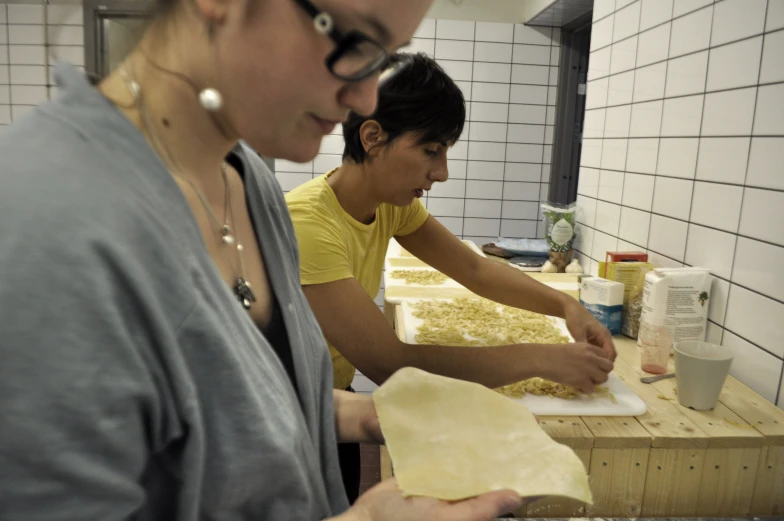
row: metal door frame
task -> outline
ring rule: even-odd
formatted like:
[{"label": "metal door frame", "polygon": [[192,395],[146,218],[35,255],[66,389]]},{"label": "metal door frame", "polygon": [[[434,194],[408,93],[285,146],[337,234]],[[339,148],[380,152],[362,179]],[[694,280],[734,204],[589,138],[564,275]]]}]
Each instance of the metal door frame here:
[{"label": "metal door frame", "polygon": [[581,74],[579,64],[590,44],[590,34],[592,13],[590,12],[562,28],[561,54],[559,66],[559,79],[558,83],[554,139],[548,198],[550,201],[568,204],[576,200],[579,166],[582,143],[584,113],[578,115],[578,110],[584,111],[587,68]]},{"label": "metal door frame", "polygon": [[103,44],[105,39],[103,20],[107,18],[143,18],[149,14],[151,4],[150,0],[83,0],[85,55],[85,65],[88,73],[103,77],[110,71],[103,71],[104,66],[102,58]]}]

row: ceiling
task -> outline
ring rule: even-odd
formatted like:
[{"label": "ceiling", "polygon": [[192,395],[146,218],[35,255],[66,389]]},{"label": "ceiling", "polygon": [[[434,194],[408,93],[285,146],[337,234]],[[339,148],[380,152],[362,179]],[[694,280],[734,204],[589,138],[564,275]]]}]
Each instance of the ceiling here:
[{"label": "ceiling", "polygon": [[525,22],[529,25],[536,25],[562,27],[567,25],[582,16],[592,11],[593,7],[593,0],[555,0]]}]

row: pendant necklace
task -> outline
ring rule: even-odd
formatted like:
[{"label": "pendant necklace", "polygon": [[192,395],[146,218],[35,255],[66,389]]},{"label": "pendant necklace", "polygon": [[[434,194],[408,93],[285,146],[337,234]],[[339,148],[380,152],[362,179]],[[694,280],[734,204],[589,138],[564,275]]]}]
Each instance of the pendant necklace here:
[{"label": "pendant necklace", "polygon": [[[222,224],[216,216],[203,193],[189,177],[182,176],[176,173],[182,169],[177,168],[171,173],[177,178],[185,182],[193,189],[203,206],[211,223],[213,230],[223,245],[230,246],[236,244],[239,262],[239,275],[230,256],[226,255],[226,259],[232,272],[234,281],[232,288],[234,295],[245,309],[249,310],[256,299],[255,295],[246,277],[243,256],[244,247],[232,232],[232,224],[235,222],[227,173],[228,169],[228,164],[224,160],[221,164],[221,171],[225,192],[224,218]],[[123,64],[119,70],[121,76],[124,80],[129,91],[132,95],[142,118],[142,123],[155,144],[155,148],[163,152],[168,159],[168,165],[176,166],[176,162],[158,134],[143,101],[140,85],[135,80],[129,67]]]}]

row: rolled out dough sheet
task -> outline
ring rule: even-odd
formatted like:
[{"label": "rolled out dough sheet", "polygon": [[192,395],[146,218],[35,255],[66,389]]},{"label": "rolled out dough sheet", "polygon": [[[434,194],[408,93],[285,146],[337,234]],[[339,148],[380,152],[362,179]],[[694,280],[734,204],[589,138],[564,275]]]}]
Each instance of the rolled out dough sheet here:
[{"label": "rolled out dough sheet", "polygon": [[524,497],[547,496],[562,496],[593,504],[587,473],[582,462],[570,448],[554,441],[541,429],[532,413],[524,406],[478,384],[447,378],[409,367],[400,369],[373,393],[377,413],[399,486],[406,496],[425,496],[448,500],[459,500],[495,490],[512,489]]}]

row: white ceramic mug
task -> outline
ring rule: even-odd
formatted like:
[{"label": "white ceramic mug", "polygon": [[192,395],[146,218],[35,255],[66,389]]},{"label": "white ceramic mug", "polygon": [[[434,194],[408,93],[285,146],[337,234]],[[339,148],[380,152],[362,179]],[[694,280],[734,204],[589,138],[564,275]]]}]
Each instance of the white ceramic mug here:
[{"label": "white ceramic mug", "polygon": [[675,371],[677,383],[679,404],[698,410],[709,410],[715,407],[732,363],[733,355],[729,348],[701,341],[681,341],[674,344]]}]

